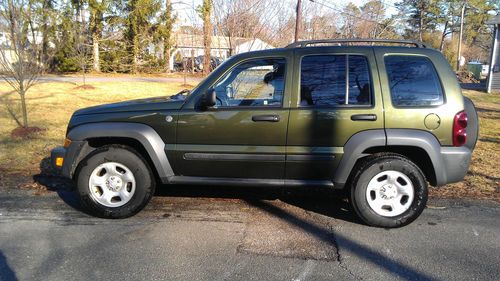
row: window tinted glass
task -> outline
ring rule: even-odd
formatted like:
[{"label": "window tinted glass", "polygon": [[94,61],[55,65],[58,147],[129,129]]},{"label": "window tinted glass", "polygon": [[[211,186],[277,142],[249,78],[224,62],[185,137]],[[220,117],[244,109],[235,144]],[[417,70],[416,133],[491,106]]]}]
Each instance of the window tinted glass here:
[{"label": "window tinted glass", "polygon": [[385,64],[387,72],[391,94],[393,104],[399,106],[422,106],[439,105],[443,103],[443,95],[441,85],[433,64],[428,58],[415,56],[398,56],[392,55],[385,57]]},{"label": "window tinted glass", "polygon": [[368,63],[366,58],[361,56],[352,56],[348,56],[349,62],[349,97],[348,104],[368,105],[371,104],[371,92],[370,77],[369,72]]},{"label": "window tinted glass", "polygon": [[302,59],[301,68],[301,98],[300,105],[305,106],[329,106],[345,104],[346,83],[345,70],[346,65],[345,56],[343,55],[338,56],[330,55],[320,56],[307,56]]},{"label": "window tinted glass", "polygon": [[[371,104],[371,84],[368,63],[365,57],[353,55],[316,55],[314,56],[307,56],[302,59],[301,68],[301,87],[300,106],[333,106],[346,105],[346,96],[348,96],[348,105],[367,105]],[[349,92],[346,88],[346,82],[349,86]],[[346,69],[347,65],[349,69]]]},{"label": "window tinted glass", "polygon": [[282,102],[284,87],[285,65],[285,59],[259,59],[243,63],[237,66],[224,76],[222,80],[214,86],[217,98],[217,106],[280,106]]}]

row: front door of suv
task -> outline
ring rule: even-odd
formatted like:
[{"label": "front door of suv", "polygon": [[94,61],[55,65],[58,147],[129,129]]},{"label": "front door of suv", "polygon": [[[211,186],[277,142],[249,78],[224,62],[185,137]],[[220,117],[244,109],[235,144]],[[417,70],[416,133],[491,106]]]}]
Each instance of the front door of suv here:
[{"label": "front door of suv", "polygon": [[294,61],[297,65],[293,76],[294,83],[291,106],[287,143],[286,178],[290,179],[335,181],[333,176],[340,161],[344,154],[344,146],[351,136],[362,131],[384,128],[384,116],[376,63],[374,59],[372,47],[325,47],[296,49]]},{"label": "front door of suv", "polygon": [[283,106],[287,84],[287,57],[264,57],[244,60],[234,64],[209,88],[215,91],[217,98],[217,104],[213,107],[203,110],[187,108],[181,110],[178,121],[176,150],[177,152],[178,174],[184,176],[235,178],[254,178],[283,179],[285,168],[285,149],[289,110]]}]

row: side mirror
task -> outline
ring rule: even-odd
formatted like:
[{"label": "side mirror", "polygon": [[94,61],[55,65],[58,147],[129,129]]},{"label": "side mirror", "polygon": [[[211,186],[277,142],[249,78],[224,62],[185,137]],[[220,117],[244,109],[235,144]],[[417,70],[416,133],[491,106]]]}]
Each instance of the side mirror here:
[{"label": "side mirror", "polygon": [[200,107],[206,109],[206,108],[215,106],[216,102],[216,94],[213,88],[208,90],[202,95],[199,103]]}]

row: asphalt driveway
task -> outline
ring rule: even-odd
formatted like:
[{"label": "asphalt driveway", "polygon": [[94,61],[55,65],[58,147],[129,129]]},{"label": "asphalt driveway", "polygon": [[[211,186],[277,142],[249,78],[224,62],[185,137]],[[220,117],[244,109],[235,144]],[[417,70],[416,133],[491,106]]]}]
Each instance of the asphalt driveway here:
[{"label": "asphalt driveway", "polygon": [[163,187],[144,211],[134,217],[123,220],[104,220],[91,217],[81,212],[74,193],[66,188],[52,188],[53,191],[36,196],[30,190],[0,189],[0,280],[280,280],[498,280],[500,271],[500,203],[481,201],[432,200],[420,218],[407,227],[389,230],[369,227],[361,224],[352,213],[348,204],[332,193],[324,190],[285,191],[253,188],[188,187]]}]

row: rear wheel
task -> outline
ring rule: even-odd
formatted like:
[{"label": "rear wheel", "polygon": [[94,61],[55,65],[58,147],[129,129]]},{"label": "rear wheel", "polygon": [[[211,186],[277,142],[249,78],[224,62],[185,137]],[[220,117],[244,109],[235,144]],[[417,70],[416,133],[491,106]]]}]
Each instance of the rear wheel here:
[{"label": "rear wheel", "polygon": [[147,162],[136,152],[132,149],[125,146],[112,145],[100,148],[89,155],[81,164],[77,176],[77,188],[81,201],[83,207],[92,214],[100,217],[109,218],[123,218],[131,216],[137,213],[148,203],[151,198],[155,188],[155,180]]},{"label": "rear wheel", "polygon": [[351,202],[355,211],[362,220],[369,225],[383,227],[398,227],[406,225],[415,220],[422,212],[426,205],[428,193],[426,180],[421,170],[412,162],[408,159],[397,154],[378,154],[369,157],[360,164],[357,168],[358,169],[351,183]]}]

